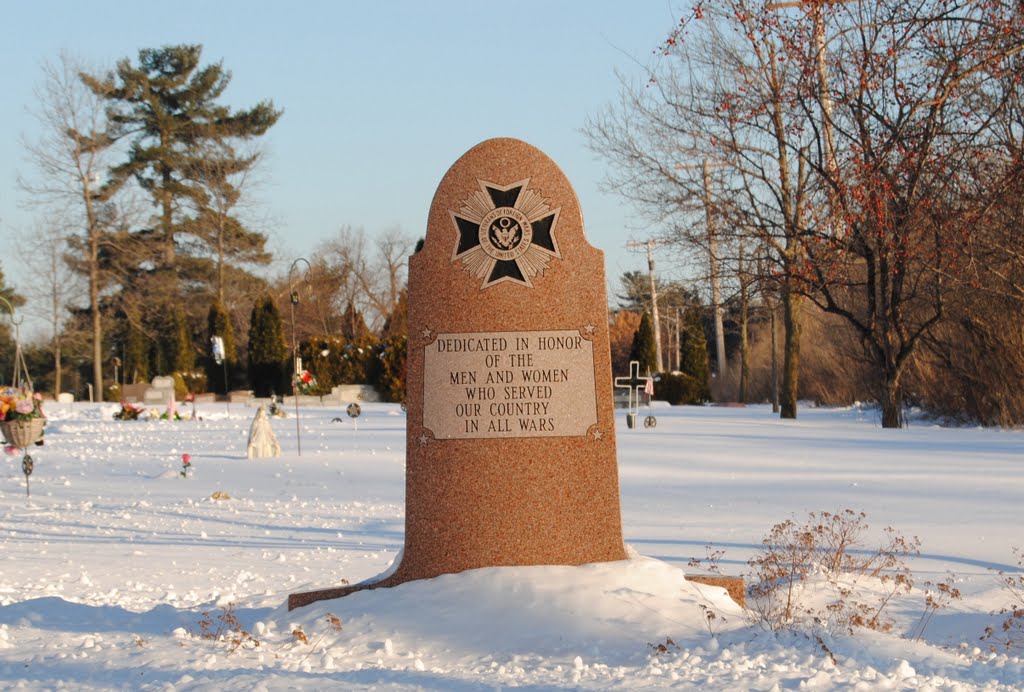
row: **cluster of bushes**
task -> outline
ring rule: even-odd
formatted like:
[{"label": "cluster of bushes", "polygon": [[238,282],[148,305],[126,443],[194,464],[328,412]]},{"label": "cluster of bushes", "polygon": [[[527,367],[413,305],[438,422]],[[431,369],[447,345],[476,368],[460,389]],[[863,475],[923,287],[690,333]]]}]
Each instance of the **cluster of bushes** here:
[{"label": "cluster of bushes", "polygon": [[302,342],[298,348],[303,367],[313,373],[317,383],[311,393],[319,395],[328,394],[334,386],[342,384],[361,384],[374,386],[385,401],[403,401],[405,396],[405,387],[407,340],[404,336],[396,336],[383,340],[378,340],[367,333],[354,341],[341,337],[313,337]]},{"label": "cluster of bushes", "polygon": [[710,399],[710,394],[706,382],[686,373],[679,372],[661,374],[654,382],[654,398],[660,401],[666,401],[672,405],[695,404],[707,403]]}]

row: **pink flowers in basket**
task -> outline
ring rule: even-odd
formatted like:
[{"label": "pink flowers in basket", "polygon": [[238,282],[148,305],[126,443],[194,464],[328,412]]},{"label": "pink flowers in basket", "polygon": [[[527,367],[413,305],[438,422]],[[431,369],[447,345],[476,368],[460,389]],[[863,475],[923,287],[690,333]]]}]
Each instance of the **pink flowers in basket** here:
[{"label": "pink flowers in basket", "polygon": [[41,394],[31,392],[24,389],[18,390],[8,387],[0,390],[0,422],[12,421],[34,418],[45,418],[41,405],[42,399]]}]

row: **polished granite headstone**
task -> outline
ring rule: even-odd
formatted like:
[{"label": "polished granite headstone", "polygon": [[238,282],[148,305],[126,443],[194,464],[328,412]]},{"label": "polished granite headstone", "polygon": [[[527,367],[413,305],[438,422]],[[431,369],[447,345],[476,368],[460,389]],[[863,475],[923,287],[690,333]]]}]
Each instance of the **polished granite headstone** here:
[{"label": "polished granite headstone", "polygon": [[407,403],[406,541],[398,566],[390,575],[359,585],[291,595],[289,608],[367,588],[378,588],[480,567],[535,565],[574,565],[627,558],[621,525],[603,253],[587,244],[579,202],[568,180],[556,164],[537,148],[516,139],[490,139],[470,149],[445,174],[432,201],[423,248],[410,259]]}]

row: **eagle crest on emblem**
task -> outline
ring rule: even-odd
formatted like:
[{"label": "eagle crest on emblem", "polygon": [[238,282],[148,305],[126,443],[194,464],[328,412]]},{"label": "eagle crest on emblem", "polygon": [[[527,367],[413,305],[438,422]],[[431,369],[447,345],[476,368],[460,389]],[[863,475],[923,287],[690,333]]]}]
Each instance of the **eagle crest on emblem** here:
[{"label": "eagle crest on emblem", "polygon": [[472,277],[482,279],[481,290],[505,281],[533,287],[532,278],[543,274],[552,258],[561,258],[555,234],[560,208],[552,209],[548,200],[536,191],[529,188],[530,178],[503,185],[478,179],[479,189],[467,197],[458,211],[449,210],[457,235],[456,244],[451,257],[453,264],[458,261]]}]

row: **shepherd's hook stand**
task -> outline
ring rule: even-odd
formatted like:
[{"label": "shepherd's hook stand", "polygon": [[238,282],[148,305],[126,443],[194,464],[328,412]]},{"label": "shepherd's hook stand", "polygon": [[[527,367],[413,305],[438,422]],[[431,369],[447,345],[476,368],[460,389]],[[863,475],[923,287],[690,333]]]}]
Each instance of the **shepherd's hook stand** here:
[{"label": "shepherd's hook stand", "polygon": [[299,304],[299,292],[295,289],[292,277],[292,272],[300,262],[306,265],[305,281],[308,281],[312,268],[307,259],[299,257],[291,265],[288,272],[292,341],[292,363],[293,367],[292,386],[292,392],[295,403],[297,453],[301,457],[301,435],[297,379],[298,374],[301,369],[300,361],[297,355],[297,345],[295,326],[295,306]]}]

